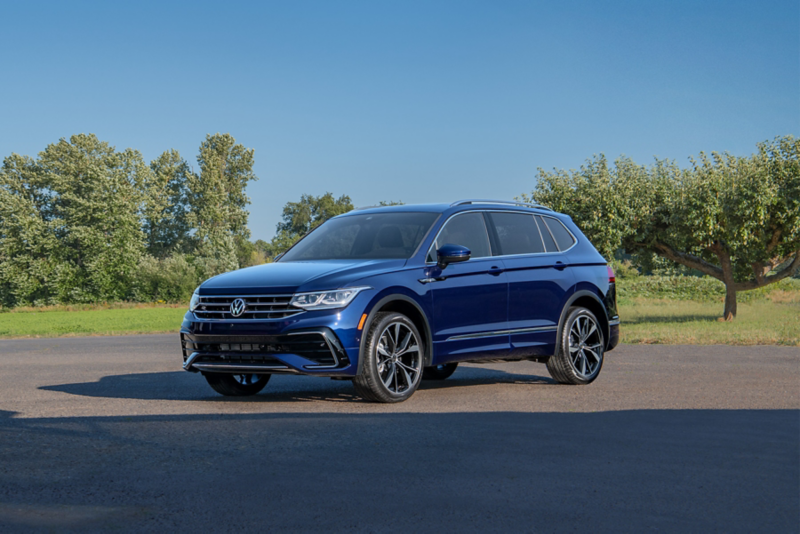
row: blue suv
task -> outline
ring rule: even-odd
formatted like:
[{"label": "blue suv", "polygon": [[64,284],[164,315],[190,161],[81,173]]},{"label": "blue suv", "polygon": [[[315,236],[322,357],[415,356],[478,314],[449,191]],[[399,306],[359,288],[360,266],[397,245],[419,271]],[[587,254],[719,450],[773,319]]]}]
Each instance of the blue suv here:
[{"label": "blue suv", "polygon": [[212,388],[223,395],[240,396],[259,393],[273,374],[288,373],[351,379],[359,396],[376,402],[398,402],[408,399],[424,379],[442,380],[452,375],[459,363],[528,360],[546,363],[552,378],[563,384],[589,384],[599,375],[605,353],[617,345],[619,334],[614,273],[569,217],[539,205],[497,201],[465,200],[450,204],[390,206],[356,210],[326,221],[272,263],[229,272],[209,279],[196,289],[180,330],[185,370],[202,373]]}]

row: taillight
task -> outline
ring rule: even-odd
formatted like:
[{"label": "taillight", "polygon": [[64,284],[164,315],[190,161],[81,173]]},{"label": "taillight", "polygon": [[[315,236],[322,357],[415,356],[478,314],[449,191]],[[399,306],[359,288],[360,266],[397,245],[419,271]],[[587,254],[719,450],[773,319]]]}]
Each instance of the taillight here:
[{"label": "taillight", "polygon": [[609,283],[615,283],[615,274],[611,266],[609,265],[607,265],[608,275],[609,279]]}]

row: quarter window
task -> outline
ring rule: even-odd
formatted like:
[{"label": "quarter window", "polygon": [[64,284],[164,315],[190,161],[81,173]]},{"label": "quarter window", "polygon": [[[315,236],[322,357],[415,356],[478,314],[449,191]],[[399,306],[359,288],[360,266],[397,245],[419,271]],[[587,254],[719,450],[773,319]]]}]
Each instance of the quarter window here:
[{"label": "quarter window", "polygon": [[471,258],[478,258],[491,256],[491,249],[483,215],[476,212],[472,212],[455,216],[446,222],[433,244],[427,258],[427,262],[435,262],[437,249],[446,244],[452,244],[467,247],[471,252]]},{"label": "quarter window", "polygon": [[541,253],[545,251],[539,230],[533,216],[529,214],[491,212],[490,216],[497,233],[501,255],[507,255]]},{"label": "quarter window", "polygon": [[547,252],[558,252],[558,249],[554,240],[550,232],[547,227],[544,223],[542,217],[537,215],[535,218],[538,224],[545,247]]},{"label": "quarter window", "polygon": [[550,217],[542,217],[554,237],[560,251],[563,251],[568,249],[574,244],[575,240],[571,233],[570,233],[560,221]]}]

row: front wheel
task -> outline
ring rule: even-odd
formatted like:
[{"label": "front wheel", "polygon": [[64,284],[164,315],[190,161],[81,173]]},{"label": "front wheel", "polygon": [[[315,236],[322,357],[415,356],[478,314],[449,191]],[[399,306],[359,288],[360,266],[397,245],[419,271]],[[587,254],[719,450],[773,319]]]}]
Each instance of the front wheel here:
[{"label": "front wheel", "polygon": [[564,384],[585,385],[595,380],[602,368],[605,344],[602,329],[595,315],[587,309],[582,307],[573,307],[569,309],[560,336],[560,347],[558,353],[548,359],[547,368],[553,378],[557,381]]},{"label": "front wheel", "polygon": [[271,376],[270,374],[235,374],[213,373],[204,373],[204,376],[211,387],[217,392],[225,396],[248,396],[257,394],[265,387]]},{"label": "front wheel", "polygon": [[365,351],[359,356],[364,359],[361,371],[354,379],[353,383],[357,393],[365,399],[385,403],[392,403],[404,401],[412,395],[419,385],[422,374],[424,347],[420,333],[412,321],[404,315],[392,312],[382,312],[377,314],[366,335]]}]

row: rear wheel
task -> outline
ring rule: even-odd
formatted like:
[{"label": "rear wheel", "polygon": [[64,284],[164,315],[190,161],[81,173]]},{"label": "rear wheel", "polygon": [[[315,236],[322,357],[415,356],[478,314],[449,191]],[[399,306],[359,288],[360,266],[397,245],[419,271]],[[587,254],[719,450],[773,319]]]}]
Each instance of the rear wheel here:
[{"label": "rear wheel", "polygon": [[265,387],[271,376],[270,374],[235,374],[213,373],[204,373],[205,378],[211,387],[217,392],[225,396],[248,396],[257,394]]},{"label": "rear wheel", "polygon": [[438,366],[424,367],[423,379],[428,380],[444,380],[450,377],[455,371],[458,365],[457,361],[456,363],[443,364]]},{"label": "rear wheel", "polygon": [[420,334],[413,322],[404,315],[392,312],[381,312],[376,315],[366,335],[365,351],[360,356],[364,359],[361,371],[354,379],[353,383],[357,393],[365,399],[384,403],[400,402],[409,398],[418,387],[422,376],[422,367],[424,347]]},{"label": "rear wheel", "polygon": [[602,368],[605,344],[602,330],[600,324],[594,314],[586,308],[580,307],[573,307],[569,310],[560,335],[560,347],[558,353],[551,357],[547,363],[548,370],[553,378],[560,383],[580,385],[587,384],[595,380]]}]

